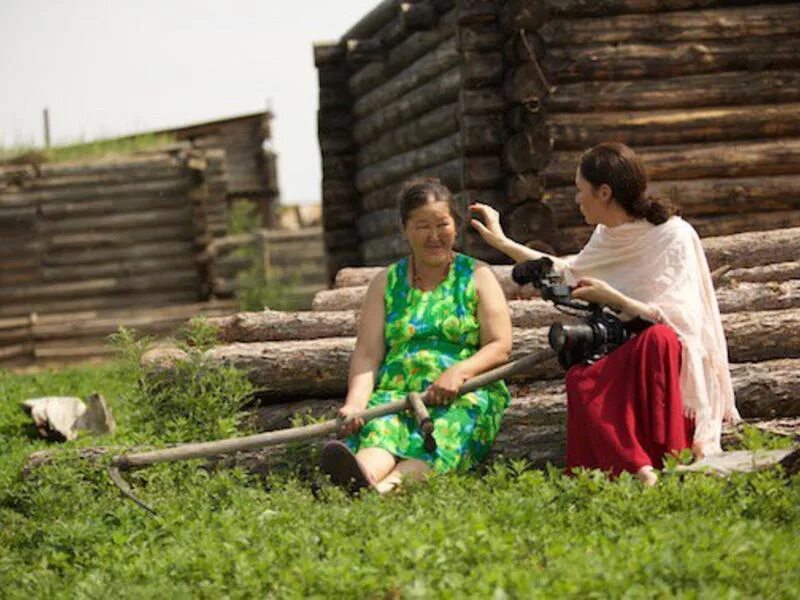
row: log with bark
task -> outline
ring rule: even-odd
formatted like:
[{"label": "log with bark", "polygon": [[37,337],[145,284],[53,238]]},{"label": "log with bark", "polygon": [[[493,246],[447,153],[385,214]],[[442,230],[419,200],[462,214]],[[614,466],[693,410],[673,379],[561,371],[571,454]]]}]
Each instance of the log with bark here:
[{"label": "log with bark", "polygon": [[358,120],[353,128],[352,133],[353,140],[362,146],[367,144],[384,133],[409,121],[439,106],[445,105],[458,99],[461,88],[462,78],[461,70],[459,65],[451,65],[439,74],[403,96],[395,98]]},{"label": "log with bark", "polygon": [[505,166],[513,173],[523,173],[531,171],[539,171],[551,162],[553,146],[553,141],[546,128],[523,131],[514,135],[503,145],[503,158]]},{"label": "log with bark", "polygon": [[139,181],[126,181],[116,184],[88,184],[73,187],[69,186],[12,192],[3,192],[4,201],[10,202],[24,200],[33,203],[48,203],[83,202],[90,198],[116,197],[131,198],[140,198],[144,196],[167,196],[184,195],[195,186],[190,173],[187,169],[182,176],[162,179],[143,179]]},{"label": "log with bark", "polygon": [[42,267],[39,276],[42,282],[61,282],[134,276],[150,273],[180,271],[196,269],[196,259],[189,252],[175,256],[165,256],[149,259],[118,260],[109,262],[101,262],[93,264],[64,265],[53,267]]},{"label": "log with bark", "polygon": [[42,217],[52,220],[79,217],[88,217],[106,215],[117,212],[134,214],[154,209],[172,209],[189,206],[185,194],[169,195],[158,194],[127,197],[116,195],[112,198],[87,199],[73,202],[51,202],[40,204],[37,210]]},{"label": "log with bark", "polygon": [[462,71],[463,85],[467,88],[476,88],[499,85],[503,81],[504,71],[503,58],[501,52],[484,52],[464,51],[461,65]]},{"label": "log with bark", "polygon": [[502,6],[499,12],[499,22],[502,29],[508,36],[520,30],[536,31],[547,20],[549,3],[544,0],[507,0]]},{"label": "log with bark", "polygon": [[503,84],[504,94],[509,101],[519,103],[532,102],[541,103],[556,89],[552,85],[550,76],[543,71],[538,61],[530,61],[506,71]]},{"label": "log with bark", "polygon": [[536,239],[551,243],[556,235],[556,225],[551,211],[548,206],[536,200],[531,200],[514,208],[502,217],[507,224],[507,232],[510,237],[523,243]]},{"label": "log with bark", "polygon": [[547,5],[550,15],[557,18],[604,17],[610,15],[616,15],[636,13],[655,13],[696,9],[710,9],[718,7],[739,6],[749,6],[753,4],[752,0],[548,0]]},{"label": "log with bark", "polygon": [[582,113],[597,111],[679,109],[719,106],[745,106],[755,104],[794,102],[800,101],[800,70],[761,70],[757,71],[737,71],[656,79],[629,81],[590,81],[560,84],[555,92],[546,99],[547,108],[555,113],[569,112]]},{"label": "log with bark", "polygon": [[698,217],[691,217],[687,220],[692,224],[701,237],[712,236],[723,236],[741,232],[767,232],[784,228],[792,228],[800,226],[800,211],[796,210],[777,211]]},{"label": "log with bark", "polygon": [[[774,210],[797,209],[800,205],[800,174],[767,177],[738,177],[676,181],[656,181],[648,184],[648,194],[654,197],[664,198],[679,206],[684,216],[706,216],[728,213],[760,212]],[[543,201],[550,207],[559,226],[583,223],[583,217],[575,200],[575,184],[565,187],[551,188],[544,194]]]},{"label": "log with bark", "polygon": [[584,114],[552,113],[548,116],[547,123],[556,150],[583,149],[605,140],[612,139],[634,146],[648,146],[760,138],[783,137],[800,135],[800,103],[782,104],[771,104],[762,105],[649,111],[592,112]]},{"label": "log with bark", "polygon": [[38,229],[41,236],[48,236],[67,233],[99,230],[106,231],[124,231],[161,226],[175,225],[179,226],[192,221],[193,215],[191,207],[185,204],[183,206],[169,207],[148,210],[137,213],[122,213],[116,212],[109,214],[93,216],[83,216],[57,220],[41,219]]},{"label": "log with bark", "polygon": [[482,23],[480,24],[463,24],[458,27],[456,31],[458,48],[463,52],[486,51],[495,51],[503,45],[504,35],[496,23]]},{"label": "log with bark", "polygon": [[401,2],[400,7],[400,21],[405,32],[413,32],[429,30],[435,26],[438,18],[437,12],[431,3],[417,0],[414,2]]},{"label": "log with bark", "polygon": [[46,241],[48,256],[59,252],[85,250],[91,248],[130,248],[141,243],[156,242],[170,243],[178,240],[185,241],[194,239],[195,234],[192,222],[163,227],[151,227],[146,229],[117,232],[90,232],[55,234]]},{"label": "log with bark", "polygon": [[424,168],[416,172],[407,175],[401,179],[385,187],[374,190],[361,196],[361,205],[364,211],[370,211],[396,207],[399,193],[405,180],[416,177],[436,177],[445,185],[452,189],[457,189],[461,186],[463,169],[463,162],[459,157],[451,160]]},{"label": "log with bark", "polygon": [[[735,143],[719,143],[676,145],[637,148],[637,153],[647,167],[649,179],[654,181],[726,177],[750,177],[774,175],[792,175],[800,173],[800,138],[790,138],[770,141],[743,141]],[[549,163],[542,171],[547,187],[572,185],[581,152],[557,151],[552,153]]]},{"label": "log with bark", "polygon": [[397,234],[362,241],[359,248],[365,264],[370,265],[383,265],[398,259],[403,256],[408,254],[409,248],[404,235]]},{"label": "log with bark", "polygon": [[439,164],[458,157],[461,152],[461,137],[458,132],[403,154],[397,155],[359,170],[356,175],[355,184],[360,193],[366,193],[390,184],[424,168]]},{"label": "log with bark", "polygon": [[794,261],[789,261],[780,263],[768,264],[761,266],[745,268],[731,269],[724,273],[721,279],[723,283],[731,282],[735,283],[740,282],[780,282],[797,279],[800,279],[800,262]]},{"label": "log with bark", "polygon": [[397,128],[388,131],[373,141],[359,149],[357,157],[357,167],[362,168],[383,161],[396,155],[415,150],[439,139],[448,138],[459,130],[459,117],[457,103],[451,103],[436,108]]},{"label": "log with bark", "polygon": [[732,40],[707,40],[701,43],[685,42],[675,42],[628,44],[598,44],[561,48],[549,48],[541,63],[546,73],[556,82],[561,83],[585,80],[612,80],[669,77],[735,70],[762,70],[800,67],[800,37],[790,35]]},{"label": "log with bark", "polygon": [[358,70],[349,79],[349,90],[353,97],[360,97],[436,48],[443,41],[452,36],[452,31],[456,14],[452,11],[440,17],[438,26],[432,30],[413,33],[397,45],[389,48],[384,40],[380,42],[384,48],[383,59],[379,64],[370,64]]},{"label": "log with bark", "polygon": [[424,83],[432,79],[449,68],[460,63],[460,55],[456,47],[456,38],[449,38],[444,41],[434,50],[423,56],[387,82],[372,90],[355,101],[353,105],[353,113],[359,117],[363,117],[386,105],[405,94],[420,87]]},{"label": "log with bark", "polygon": [[384,236],[388,234],[395,234],[399,232],[401,228],[401,223],[399,210],[395,208],[390,208],[366,213],[358,219],[357,227],[360,239],[365,240]]},{"label": "log with bark", "polygon": [[[516,204],[524,202],[528,200],[542,200],[543,192],[542,182],[538,175],[534,172],[526,172],[522,173],[516,173],[507,178],[506,189],[506,196],[510,202]],[[557,224],[562,224],[557,219]],[[574,202],[574,190],[573,192],[573,204]]]},{"label": "log with bark", "polygon": [[728,7],[704,10],[673,11],[653,14],[649,13],[632,14],[590,19],[550,19],[537,31],[549,47],[570,45],[615,44],[634,42],[667,42],[727,39],[736,40],[758,37],[785,35],[795,35],[800,33],[800,7],[795,3],[784,3]]},{"label": "log with bark", "polygon": [[0,303],[9,304],[51,298],[68,299],[89,296],[152,290],[181,289],[194,289],[199,285],[197,271],[193,268],[189,270],[122,278],[110,278],[26,286],[20,286],[0,290]]}]

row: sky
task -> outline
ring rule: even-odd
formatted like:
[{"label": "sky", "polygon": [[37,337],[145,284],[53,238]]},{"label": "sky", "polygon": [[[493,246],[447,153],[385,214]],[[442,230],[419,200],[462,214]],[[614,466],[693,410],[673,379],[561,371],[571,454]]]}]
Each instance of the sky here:
[{"label": "sky", "polygon": [[317,73],[313,63],[313,41],[337,40],[380,0],[217,0],[0,0],[0,147],[44,145],[42,109],[49,108],[52,144],[68,143],[184,125],[269,109],[273,111],[273,148],[277,153],[282,202],[289,204],[320,201],[321,164],[316,134],[316,113],[318,106]]}]

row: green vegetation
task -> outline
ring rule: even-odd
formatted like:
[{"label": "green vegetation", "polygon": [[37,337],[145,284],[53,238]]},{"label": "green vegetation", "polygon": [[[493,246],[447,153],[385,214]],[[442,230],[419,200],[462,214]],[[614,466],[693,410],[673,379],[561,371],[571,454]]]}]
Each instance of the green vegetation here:
[{"label": "green vegetation", "polygon": [[0,164],[11,164],[78,161],[103,158],[112,155],[123,155],[156,149],[175,143],[175,136],[170,134],[143,134],[130,137],[78,142],[46,149],[27,147],[0,148]]},{"label": "green vegetation", "polygon": [[[628,475],[613,482],[592,471],[569,479],[556,470],[536,471],[514,462],[490,465],[484,474],[441,476],[386,497],[369,494],[351,500],[329,485],[312,494],[309,478],[286,473],[263,480],[239,470],[204,469],[197,463],[165,464],[127,475],[136,492],[160,514],[156,519],[119,495],[99,463],[76,459],[70,449],[89,446],[158,445],[177,439],[198,439],[228,434],[247,387],[240,374],[230,370],[215,371],[192,356],[177,384],[146,382],[135,361],[143,345],[126,331],[116,337],[124,358],[114,365],[21,375],[0,371],[0,596],[6,598],[289,598],[330,597],[387,598],[670,597],[795,598],[800,585],[800,477],[787,478],[778,470],[723,479],[666,472],[655,489],[645,489]],[[40,441],[17,404],[22,398],[58,394],[83,396],[100,390],[112,404],[119,428],[114,437],[96,440],[86,437],[59,446]],[[60,459],[20,475],[27,456],[34,450],[64,448]],[[201,323],[190,334],[186,348],[202,347],[209,338]],[[750,430],[743,442],[774,446],[775,440]]]},{"label": "green vegetation", "polygon": [[[263,253],[258,242],[236,249],[235,255],[245,258],[248,266],[237,274],[237,289],[236,296],[241,311],[259,311],[267,307],[274,310],[297,310],[293,292],[298,282],[291,278],[273,276],[265,269]],[[228,229],[229,235],[248,234],[256,234],[260,228],[260,220],[257,207],[250,201],[240,200],[233,203],[229,212]]]}]

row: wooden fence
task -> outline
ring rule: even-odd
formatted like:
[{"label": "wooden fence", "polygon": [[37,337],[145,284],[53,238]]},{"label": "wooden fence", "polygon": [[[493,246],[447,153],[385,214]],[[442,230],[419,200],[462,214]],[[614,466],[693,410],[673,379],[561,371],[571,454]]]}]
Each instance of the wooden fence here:
[{"label": "wooden fence", "polygon": [[232,299],[242,285],[262,285],[273,288],[271,296],[278,305],[268,308],[293,309],[310,309],[314,295],[328,285],[321,227],[311,227],[292,231],[260,230],[256,233],[224,237],[216,240],[208,247],[207,256],[212,293],[215,298]]}]

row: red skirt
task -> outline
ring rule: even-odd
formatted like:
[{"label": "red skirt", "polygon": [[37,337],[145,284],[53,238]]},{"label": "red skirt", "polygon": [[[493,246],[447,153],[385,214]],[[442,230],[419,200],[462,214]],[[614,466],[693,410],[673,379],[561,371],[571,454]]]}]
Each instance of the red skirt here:
[{"label": "red skirt", "polygon": [[679,382],[681,362],[681,345],[674,331],[666,325],[656,323],[592,365],[574,365],[566,374],[568,410],[567,437],[567,470],[578,467],[599,469],[617,475],[624,471],[635,472],[644,466],[663,467],[662,458],[665,454],[692,447],[693,422],[684,417]]}]

